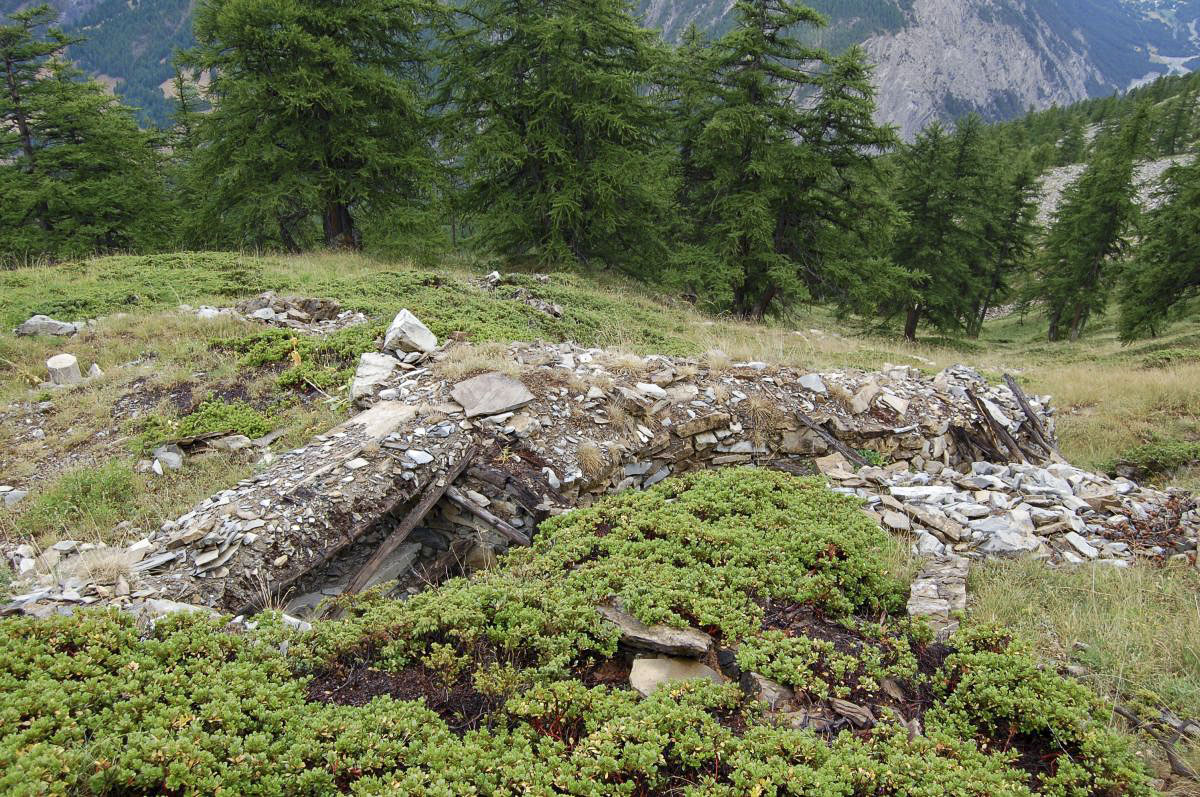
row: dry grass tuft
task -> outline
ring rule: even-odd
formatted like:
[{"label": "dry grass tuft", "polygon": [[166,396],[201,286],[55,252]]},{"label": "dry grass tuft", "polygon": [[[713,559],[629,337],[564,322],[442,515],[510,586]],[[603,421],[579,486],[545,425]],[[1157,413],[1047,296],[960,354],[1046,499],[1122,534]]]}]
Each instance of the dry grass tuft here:
[{"label": "dry grass tuft", "polygon": [[645,375],[649,369],[649,364],[641,357],[635,354],[624,352],[608,352],[601,356],[601,363],[614,373],[630,378],[637,378]]},{"label": "dry grass tuft", "polygon": [[618,437],[629,437],[636,433],[639,420],[626,400],[618,396],[611,396],[605,408],[613,431]]},{"label": "dry grass tuft", "polygon": [[688,363],[675,366],[675,374],[676,380],[685,381],[695,379],[699,373],[699,369],[696,365]]},{"label": "dry grass tuft", "polygon": [[727,371],[731,368],[733,359],[721,349],[714,348],[707,350],[701,358],[701,362],[708,371],[712,374],[720,374]]},{"label": "dry grass tuft", "polygon": [[106,547],[83,552],[78,558],[75,568],[75,575],[86,581],[102,585],[114,585],[122,578],[131,585],[133,581],[132,563],[123,548]]},{"label": "dry grass tuft", "polygon": [[499,372],[515,378],[521,373],[520,365],[512,358],[506,345],[494,342],[475,345],[464,343],[447,348],[444,358],[435,365],[435,370],[439,376],[451,381],[457,381],[480,373]]},{"label": "dry grass tuft", "polygon": [[580,468],[589,482],[598,483],[608,476],[612,468],[609,458],[604,449],[592,441],[586,441],[580,444],[577,454],[577,460]]},{"label": "dry grass tuft", "polygon": [[711,385],[711,387],[716,403],[724,403],[728,401],[731,396],[731,389],[729,386],[722,383],[718,383]]},{"label": "dry grass tuft", "polygon": [[753,441],[756,447],[766,446],[786,425],[787,417],[776,401],[767,396],[759,394],[752,394],[745,403],[746,410],[749,416],[751,430]]}]

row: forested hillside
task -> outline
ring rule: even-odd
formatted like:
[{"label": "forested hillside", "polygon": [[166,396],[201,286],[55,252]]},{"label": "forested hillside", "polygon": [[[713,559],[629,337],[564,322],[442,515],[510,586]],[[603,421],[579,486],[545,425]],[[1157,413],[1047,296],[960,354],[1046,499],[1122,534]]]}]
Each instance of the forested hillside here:
[{"label": "forested hillside", "polygon": [[[785,316],[804,304],[822,304],[915,339],[921,331],[978,336],[995,307],[1017,303],[1044,317],[1049,339],[1077,338],[1120,297],[1125,337],[1157,333],[1200,283],[1190,256],[1200,237],[1191,209],[1197,168],[1186,161],[1166,174],[1155,210],[1141,214],[1135,164],[1160,154],[1185,155],[1196,142],[1196,78],[1167,78],[1131,94],[990,127],[972,114],[949,126],[934,121],[905,143],[877,121],[873,69],[860,48],[838,55],[815,45],[825,19],[811,8],[775,0],[741,0],[724,35],[693,31],[677,46],[642,28],[624,2],[512,4],[503,0],[474,0],[460,7],[369,2],[333,9],[312,0],[205,0],[196,6],[195,45],[182,56],[186,73],[216,75],[203,100],[189,80],[178,84],[173,127],[161,135],[138,131],[131,112],[63,60],[76,44],[53,26],[54,12],[45,6],[9,16],[0,52],[11,67],[0,110],[8,130],[0,182],[6,196],[0,245],[10,263],[106,252],[198,248],[301,251],[323,246],[427,258],[462,249],[532,265],[615,270],[685,297],[706,311],[757,319]],[[1048,166],[1084,164],[1046,225],[1039,224],[1040,177]]]}]

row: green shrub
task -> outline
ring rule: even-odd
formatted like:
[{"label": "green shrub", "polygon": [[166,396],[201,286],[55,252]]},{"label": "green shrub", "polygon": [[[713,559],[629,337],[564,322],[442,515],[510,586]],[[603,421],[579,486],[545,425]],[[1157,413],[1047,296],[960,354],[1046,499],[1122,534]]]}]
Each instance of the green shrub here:
[{"label": "green shrub", "polygon": [[240,434],[252,438],[262,437],[276,427],[273,420],[242,400],[230,402],[209,397],[192,412],[178,419],[172,419],[157,415],[146,416],[134,420],[131,425],[138,430],[134,445],[136,452],[147,452],[166,442],[216,434]]},{"label": "green shrub", "polygon": [[[1085,691],[1035,666],[1023,649],[980,632],[965,632],[959,649],[931,679],[918,673],[911,651],[928,639],[905,622],[865,622],[854,615],[888,616],[902,611],[906,587],[883,574],[882,549],[891,542],[853,500],[783,473],[743,469],[686,476],[545,522],[532,548],[513,552],[499,568],[395,602],[374,593],[346,602],[347,618],[292,635],[269,615],[252,631],[233,633],[220,620],[192,614],[169,617],[143,633],[132,617],[114,611],[40,620],[0,618],[0,792],[7,794],[206,794],[513,795],[522,794],[625,795],[1031,795],[1031,786],[1047,794],[1148,794],[1145,779],[1127,748],[1093,719]],[[586,685],[579,674],[613,656],[617,636],[595,611],[596,603],[614,596],[643,621],[702,626],[750,664],[791,683],[806,684],[804,669],[822,661],[833,693],[839,678],[890,676],[917,680],[942,702],[925,715],[925,735],[915,735],[884,715],[873,729],[829,737],[777,725],[734,684],[676,683],[642,700],[629,689]],[[860,652],[835,651],[764,629],[768,606],[796,606],[862,635]],[[1018,767],[1012,730],[1053,746],[1061,738],[1065,753],[1034,775]],[[381,684],[374,699],[360,707],[336,705],[320,696],[367,675]],[[404,674],[429,676],[422,701],[393,697]],[[465,718],[447,712],[443,697],[466,689]]]},{"label": "green shrub", "polygon": [[24,533],[37,535],[49,532],[69,534],[81,525],[98,528],[108,527],[120,521],[135,499],[137,484],[135,475],[126,463],[112,462],[94,468],[85,468],[64,474],[51,486],[33,498],[32,503],[17,519],[17,528]]},{"label": "green shrub", "polygon": [[1186,364],[1200,362],[1200,349],[1188,348],[1169,348],[1153,352],[1142,359],[1142,367],[1149,369],[1157,369],[1168,368]]},{"label": "green shrub", "polygon": [[378,324],[361,324],[340,330],[326,337],[301,336],[274,327],[237,339],[212,341],[213,347],[231,350],[240,354],[239,364],[245,367],[257,367],[280,364],[289,366],[277,377],[276,383],[282,388],[306,392],[315,387],[323,390],[347,383],[351,377],[361,354],[376,348],[375,340],[383,334],[386,327]]},{"label": "green shrub", "polygon": [[1187,442],[1176,440],[1156,440],[1126,451],[1109,470],[1116,470],[1127,473],[1135,478],[1143,478],[1155,476],[1168,475],[1182,468],[1200,462],[1200,443]]}]

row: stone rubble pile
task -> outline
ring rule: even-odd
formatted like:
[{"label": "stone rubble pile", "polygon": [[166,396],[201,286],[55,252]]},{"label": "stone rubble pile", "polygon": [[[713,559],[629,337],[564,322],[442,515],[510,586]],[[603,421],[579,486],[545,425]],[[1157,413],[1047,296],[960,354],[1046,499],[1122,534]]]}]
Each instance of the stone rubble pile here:
[{"label": "stone rubble pile", "polygon": [[[485,566],[511,544],[528,538],[542,520],[620,490],[651,487],[669,476],[703,468],[737,465],[771,466],[811,474],[813,461],[836,450],[868,450],[891,465],[854,471],[842,461],[819,460],[839,489],[863,496],[886,528],[916,536],[918,550],[930,557],[1040,555],[1066,562],[1092,559],[1123,563],[1138,553],[1167,558],[1194,552],[1195,509],[1179,511],[1176,525],[1146,546],[1150,528],[1167,523],[1173,498],[1057,465],[986,463],[1001,428],[1020,452],[1037,450],[1035,426],[1052,436],[1054,416],[1047,397],[1031,397],[1032,424],[1009,387],[990,385],[972,370],[957,365],[928,380],[913,368],[888,366],[876,374],[850,370],[817,373],[753,362],[634,355],[572,345],[514,344],[488,363],[461,341],[442,347],[420,320],[405,311],[391,324],[382,352],[365,353],[353,391],[367,411],[299,448],[280,454],[260,473],[212,497],[132,545],[109,552],[127,563],[127,588],[80,576],[20,551],[6,551],[19,572],[14,611],[47,611],[43,606],[164,599],[240,613],[283,596],[299,613],[341,590],[426,495],[438,502],[413,525],[380,571],[397,590],[420,588],[439,572]],[[914,588],[914,601],[947,618],[962,603],[953,587],[956,564],[926,587]]]},{"label": "stone rubble pile", "polygon": [[1091,561],[1122,568],[1138,557],[1185,562],[1195,558],[1200,518],[1195,502],[1183,494],[1145,489],[1124,478],[1113,479],[1059,463],[1043,466],[973,462],[968,473],[946,467],[936,474],[890,468],[864,467],[853,473],[844,463],[826,459],[821,464],[838,491],[862,497],[880,525],[895,533],[914,535],[919,553],[936,557],[956,554],[974,559],[1028,555],[1070,565]]},{"label": "stone rubble pile", "polygon": [[231,308],[219,308],[206,305],[194,308],[188,305],[180,305],[180,311],[190,313],[204,320],[214,320],[220,318],[242,319],[291,330],[308,335],[324,335],[370,321],[364,313],[353,311],[343,311],[336,300],[325,298],[295,297],[281,297],[269,291],[242,302]]}]

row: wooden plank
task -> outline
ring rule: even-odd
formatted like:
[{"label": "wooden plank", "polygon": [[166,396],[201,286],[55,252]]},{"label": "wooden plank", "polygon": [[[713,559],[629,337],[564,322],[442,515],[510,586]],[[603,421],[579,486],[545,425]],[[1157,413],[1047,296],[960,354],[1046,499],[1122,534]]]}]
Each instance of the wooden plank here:
[{"label": "wooden plank", "polygon": [[389,556],[394,553],[426,515],[432,510],[477,453],[477,447],[472,445],[464,452],[462,457],[442,476],[430,483],[417,505],[411,510],[366,563],[353,578],[345,590],[345,594],[356,594],[360,592]]},{"label": "wooden plank", "polygon": [[446,497],[461,508],[478,518],[514,543],[524,546],[529,546],[531,542],[530,538],[480,505],[468,498],[456,488],[450,486],[446,491]]},{"label": "wooden plank", "polygon": [[1007,385],[1017,400],[1029,423],[1032,435],[1036,443],[1046,451],[1049,458],[1056,462],[1066,462],[1061,453],[1053,443],[1037,415],[1033,410],[1028,401],[1026,396],[1014,377],[1005,373],[1004,378]]},{"label": "wooden plank", "polygon": [[865,466],[870,464],[864,457],[838,440],[821,426],[799,410],[795,410],[795,415],[800,422],[820,436],[827,444],[840,453],[848,460],[860,466]]},{"label": "wooden plank", "polygon": [[973,391],[969,387],[966,392],[968,397],[981,417],[983,425],[998,449],[1002,446],[1008,450],[1011,457],[1023,464],[1029,464],[1025,453],[1002,425],[994,419],[988,409]]}]

